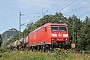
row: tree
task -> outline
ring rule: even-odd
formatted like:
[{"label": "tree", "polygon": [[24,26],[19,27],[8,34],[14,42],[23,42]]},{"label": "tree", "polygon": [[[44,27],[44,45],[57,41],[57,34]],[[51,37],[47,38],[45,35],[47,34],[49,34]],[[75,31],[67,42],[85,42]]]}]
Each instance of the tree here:
[{"label": "tree", "polygon": [[81,46],[82,49],[83,47],[83,50],[90,50],[90,18],[88,18],[87,15],[84,21],[83,20],[83,25],[81,29],[81,34],[82,32],[81,38],[81,42],[80,40]]}]

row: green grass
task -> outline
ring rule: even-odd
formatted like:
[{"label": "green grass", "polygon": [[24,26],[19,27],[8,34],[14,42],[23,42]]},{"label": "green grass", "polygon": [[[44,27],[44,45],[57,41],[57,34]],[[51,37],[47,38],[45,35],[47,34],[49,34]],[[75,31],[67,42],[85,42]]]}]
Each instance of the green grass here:
[{"label": "green grass", "polygon": [[42,52],[38,52],[34,51],[36,52],[26,51],[7,51],[2,53],[2,57],[0,57],[0,60],[90,60],[90,56],[85,56],[83,53],[82,55],[74,53],[70,53],[69,51],[61,50],[63,51],[60,50],[56,50],[58,51],[46,53]]}]

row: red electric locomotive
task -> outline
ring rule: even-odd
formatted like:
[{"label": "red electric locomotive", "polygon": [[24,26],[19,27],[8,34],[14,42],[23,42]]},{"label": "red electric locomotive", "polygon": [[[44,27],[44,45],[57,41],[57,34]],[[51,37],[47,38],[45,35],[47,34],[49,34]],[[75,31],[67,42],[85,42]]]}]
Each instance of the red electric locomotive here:
[{"label": "red electric locomotive", "polygon": [[67,24],[56,24],[52,23],[48,23],[38,28],[32,32],[28,35],[28,44],[29,48],[34,49],[32,48],[39,49],[43,49],[43,47],[47,49],[47,48],[51,49],[49,48],[66,48],[64,49],[70,48],[71,44],[70,45],[69,39],[68,28]]}]

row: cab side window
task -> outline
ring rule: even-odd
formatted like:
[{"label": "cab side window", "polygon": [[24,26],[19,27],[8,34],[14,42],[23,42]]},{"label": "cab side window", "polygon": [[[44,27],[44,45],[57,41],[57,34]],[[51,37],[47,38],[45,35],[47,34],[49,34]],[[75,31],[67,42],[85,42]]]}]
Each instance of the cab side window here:
[{"label": "cab side window", "polygon": [[45,32],[47,32],[47,28],[45,26]]}]

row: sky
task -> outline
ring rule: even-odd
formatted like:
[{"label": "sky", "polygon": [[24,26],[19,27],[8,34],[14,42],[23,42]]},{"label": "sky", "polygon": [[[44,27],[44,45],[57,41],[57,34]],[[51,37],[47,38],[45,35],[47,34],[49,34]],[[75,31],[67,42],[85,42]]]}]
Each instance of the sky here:
[{"label": "sky", "polygon": [[17,28],[15,29],[19,30],[19,21],[20,13],[19,15],[20,11],[22,15],[21,16],[21,24],[24,24],[25,22],[25,25],[21,26],[21,31],[22,31],[26,28],[26,24],[31,22],[35,22],[37,21],[45,15],[50,14],[54,15],[56,12],[61,12],[64,16],[68,17],[74,15],[75,15],[82,20],[86,19],[85,18],[85,16],[86,16],[90,17],[90,0],[0,0],[0,34],[1,34],[6,31],[12,28]]}]

